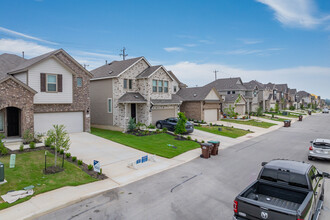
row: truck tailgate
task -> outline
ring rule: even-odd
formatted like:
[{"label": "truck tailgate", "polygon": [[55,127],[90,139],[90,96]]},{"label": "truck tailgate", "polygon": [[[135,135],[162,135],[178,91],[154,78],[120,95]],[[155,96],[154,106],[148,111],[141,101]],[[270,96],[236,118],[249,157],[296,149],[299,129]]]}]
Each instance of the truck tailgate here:
[{"label": "truck tailgate", "polygon": [[261,207],[255,204],[253,204],[247,201],[243,201],[246,199],[244,198],[237,198],[238,206],[238,215],[245,218],[253,220],[261,219],[274,220],[296,220],[296,212],[291,210],[276,210],[276,211],[269,208]]}]

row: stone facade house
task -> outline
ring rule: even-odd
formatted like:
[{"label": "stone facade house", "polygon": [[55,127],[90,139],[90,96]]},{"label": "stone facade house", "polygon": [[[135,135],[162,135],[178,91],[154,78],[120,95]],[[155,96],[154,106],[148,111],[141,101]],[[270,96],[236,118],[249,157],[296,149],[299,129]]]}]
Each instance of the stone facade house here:
[{"label": "stone facade house", "polygon": [[297,90],[295,89],[289,89],[289,93],[288,91],[289,97],[289,109],[292,105],[296,110],[298,107],[297,100],[296,93],[297,95]]},{"label": "stone facade house", "polygon": [[158,120],[170,117],[176,117],[182,102],[176,94],[180,89],[186,86],[178,80],[173,73],[168,71],[161,65],[153,66],[143,57],[138,57],[121,61],[113,61],[91,71],[94,77],[91,81],[91,117],[93,126],[108,129],[126,130],[130,118],[134,118],[136,122],[147,124],[145,125],[154,124]]},{"label": "stone facade house", "polygon": [[258,108],[261,107],[264,111],[266,108],[266,98],[268,98],[267,93],[263,90],[265,90],[265,85],[255,80],[252,80],[252,81],[244,83],[242,84],[244,85],[246,89],[245,94],[245,99],[248,100],[249,104],[247,105],[249,109],[247,110],[250,112],[257,112]]},{"label": "stone facade house", "polygon": [[230,108],[228,107],[232,107],[236,108],[233,110],[240,115],[244,115],[248,112],[246,111],[247,103],[248,103],[244,96],[245,95],[237,94],[229,94],[224,96],[222,108],[224,113],[226,113],[226,109]]},{"label": "stone facade house", "polygon": [[236,113],[237,111],[240,115],[244,115],[248,110],[248,106],[247,108],[248,103],[244,96],[245,96],[246,91],[246,87],[244,86],[242,81],[240,77],[237,77],[233,78],[226,78],[218,79],[204,86],[205,87],[211,88],[215,88],[223,98],[223,103],[221,111],[222,111],[230,105],[234,108],[234,103],[237,98],[238,98],[238,94],[242,97],[240,101],[241,102],[245,102],[245,103],[244,107],[240,102],[240,104],[235,106],[235,111]]},{"label": "stone facade house", "polygon": [[303,105],[304,108],[307,108],[309,103],[310,105],[312,102],[311,96],[310,93],[309,93],[305,91],[298,91],[296,97],[297,97],[297,101],[300,109]]},{"label": "stone facade house", "polygon": [[90,120],[89,113],[90,109],[89,90],[90,79],[92,75],[67,53],[62,48],[31,59],[27,59],[11,54],[4,54],[0,55],[0,133],[2,133],[7,137],[22,137],[25,131],[28,130],[40,133],[44,133],[51,129],[54,124],[61,124],[65,125],[68,132],[81,132],[90,130]]},{"label": "stone facade house", "polygon": [[220,112],[222,100],[221,96],[215,88],[203,87],[193,87],[191,88],[184,88],[180,89],[177,95],[181,97],[182,103],[180,107],[180,111],[185,113],[186,117],[190,119],[198,120],[202,120],[208,122],[214,122],[220,120]]},{"label": "stone facade house", "polygon": [[279,108],[280,110],[284,110],[284,109],[288,108],[289,98],[288,89],[289,91],[288,85],[286,84],[275,84],[275,88],[277,89],[277,99],[279,100],[278,105],[279,103]]}]

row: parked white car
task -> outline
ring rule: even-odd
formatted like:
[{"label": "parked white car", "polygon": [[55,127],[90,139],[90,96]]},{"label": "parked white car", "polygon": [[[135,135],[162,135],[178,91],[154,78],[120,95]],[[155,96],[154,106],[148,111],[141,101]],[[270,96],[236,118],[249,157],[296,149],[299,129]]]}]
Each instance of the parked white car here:
[{"label": "parked white car", "polygon": [[322,111],[322,113],[329,113],[329,109],[328,108],[324,108]]},{"label": "parked white car", "polygon": [[312,141],[311,140],[311,145],[309,148],[308,158],[309,160],[316,159],[330,159],[330,140],[328,139],[323,139],[319,138]]}]

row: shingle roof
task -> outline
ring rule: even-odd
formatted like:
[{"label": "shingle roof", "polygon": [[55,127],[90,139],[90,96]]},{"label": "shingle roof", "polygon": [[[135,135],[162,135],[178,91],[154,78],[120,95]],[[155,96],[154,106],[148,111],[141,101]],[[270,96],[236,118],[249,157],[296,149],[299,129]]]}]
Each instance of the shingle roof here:
[{"label": "shingle roof", "polygon": [[275,87],[279,92],[282,92],[287,93],[288,92],[288,88],[287,84],[276,84]]},{"label": "shingle roof", "polygon": [[245,89],[252,90],[257,86],[259,90],[263,90],[265,87],[265,85],[255,80],[251,80],[250,82],[243,83],[243,85],[247,88]]},{"label": "shingle roof", "polygon": [[12,54],[5,53],[0,55],[0,79],[4,78],[6,77],[8,72],[12,69],[24,62],[26,61],[25,59],[16,55]]},{"label": "shingle roof", "polygon": [[297,90],[295,89],[289,89],[289,94],[293,94],[293,95],[297,93]]},{"label": "shingle roof", "polygon": [[236,77],[234,78],[225,78],[216,80],[204,86],[205,87],[213,87],[215,88],[219,91],[236,90],[246,90],[245,86],[240,83],[242,82],[240,77]]},{"label": "shingle roof", "polygon": [[137,93],[132,92],[128,92],[126,93],[122,96],[119,98],[118,102],[121,103],[146,103],[147,101],[140,93],[136,92]]},{"label": "shingle roof", "polygon": [[158,66],[151,66],[146,69],[136,77],[137,79],[146,78],[147,78],[151,75],[158,69],[162,66],[160,65],[156,65]]},{"label": "shingle roof", "polygon": [[169,104],[181,104],[183,100],[182,99],[181,97],[176,94],[172,94],[172,98],[170,99],[151,99],[152,104],[156,105]]},{"label": "shingle roof", "polygon": [[182,101],[203,101],[213,88],[211,87],[193,87],[189,88],[183,88],[178,91],[177,94],[178,95],[184,100]]},{"label": "shingle roof", "polygon": [[275,84],[269,82],[268,84],[265,84],[265,88],[272,90],[276,89],[275,86]]},{"label": "shingle roof", "polygon": [[[239,94],[229,94],[225,95],[225,101],[226,103],[231,102],[235,102],[237,99]],[[240,96],[244,98],[244,96],[242,95]]]},{"label": "shingle roof", "polygon": [[91,71],[91,72],[94,76],[94,78],[112,77],[116,77],[117,76],[125,70],[144,57],[136,57],[138,58],[134,58],[121,61],[114,61],[108,64],[106,64]]}]

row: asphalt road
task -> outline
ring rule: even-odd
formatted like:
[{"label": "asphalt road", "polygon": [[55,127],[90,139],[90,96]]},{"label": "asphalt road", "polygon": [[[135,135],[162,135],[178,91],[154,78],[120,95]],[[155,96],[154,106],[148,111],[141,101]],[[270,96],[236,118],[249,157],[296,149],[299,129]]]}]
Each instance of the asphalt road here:
[{"label": "asphalt road", "polygon": [[[216,219],[231,220],[233,215],[232,204],[235,196],[256,179],[261,167],[261,162],[279,158],[301,161],[307,161],[307,152],[310,145],[309,141],[317,137],[330,138],[330,115],[314,115],[301,121],[294,123],[291,128],[281,128],[275,131],[220,151],[220,155],[207,160],[199,158],[185,164],[123,187],[111,190],[101,195],[94,197],[44,216],[38,219],[89,219],[93,220],[100,219],[180,219]],[[326,180],[325,203],[320,220],[330,219],[330,180]],[[321,171],[330,172],[330,162],[324,161],[312,161]]]}]

